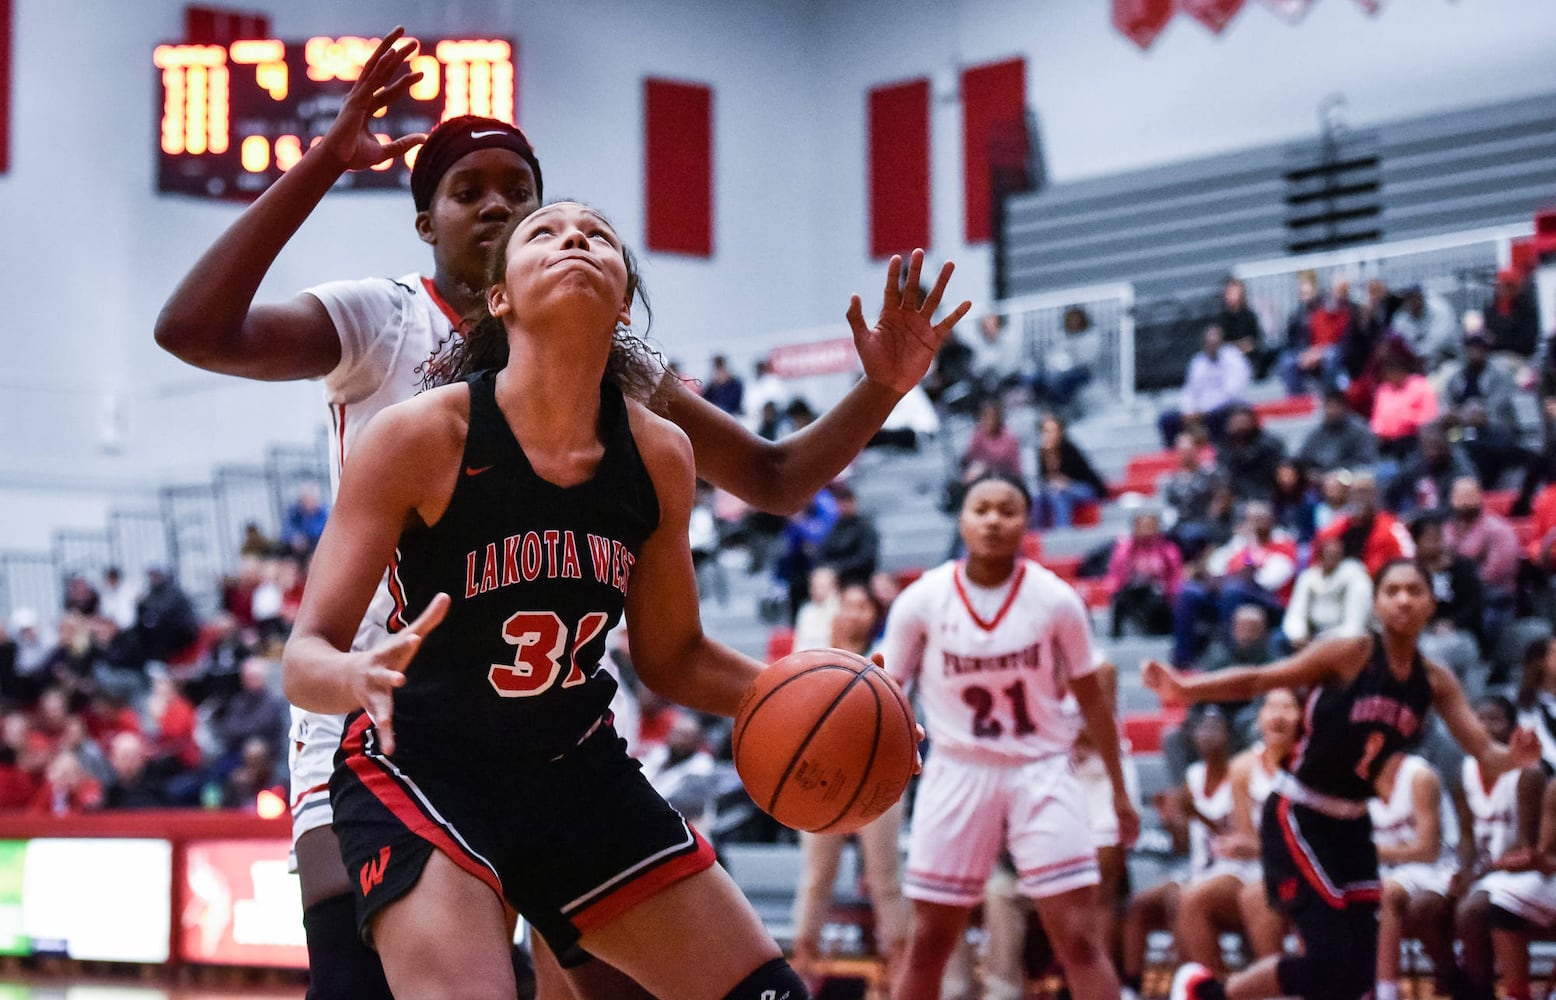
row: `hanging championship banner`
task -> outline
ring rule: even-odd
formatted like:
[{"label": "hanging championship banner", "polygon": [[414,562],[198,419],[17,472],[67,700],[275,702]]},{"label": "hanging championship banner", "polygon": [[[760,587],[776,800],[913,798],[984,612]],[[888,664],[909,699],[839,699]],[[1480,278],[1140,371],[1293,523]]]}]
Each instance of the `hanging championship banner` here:
[{"label": "hanging championship banner", "polygon": [[1112,0],[1112,19],[1115,27],[1142,49],[1148,49],[1169,22],[1175,13],[1174,0]]},{"label": "hanging championship banner", "polygon": [[1312,4],[1312,0],[1264,0],[1265,5],[1280,18],[1290,24],[1295,25],[1305,18]]},{"label": "hanging championship banner", "polygon": [[1214,33],[1220,34],[1244,4],[1244,0],[1179,0],[1182,10],[1202,23]]}]

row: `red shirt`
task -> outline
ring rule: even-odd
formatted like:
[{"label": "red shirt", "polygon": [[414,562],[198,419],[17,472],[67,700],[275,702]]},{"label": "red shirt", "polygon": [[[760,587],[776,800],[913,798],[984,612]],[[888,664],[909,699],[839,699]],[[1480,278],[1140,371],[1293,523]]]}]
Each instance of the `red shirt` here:
[{"label": "red shirt", "polygon": [[[1415,557],[1414,542],[1405,526],[1393,515],[1385,511],[1379,511],[1374,514],[1371,528],[1363,543],[1359,557],[1366,567],[1369,574],[1374,574],[1392,559]],[[1315,551],[1329,538],[1344,535],[1349,531],[1352,515],[1344,515],[1332,522],[1315,537],[1313,547]]]}]

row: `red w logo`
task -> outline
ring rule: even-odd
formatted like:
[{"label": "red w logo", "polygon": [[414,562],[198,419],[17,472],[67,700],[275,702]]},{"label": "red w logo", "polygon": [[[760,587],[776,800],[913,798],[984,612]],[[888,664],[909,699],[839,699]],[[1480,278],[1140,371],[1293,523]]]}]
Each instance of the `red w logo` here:
[{"label": "red w logo", "polygon": [[359,877],[363,895],[366,896],[372,888],[382,883],[385,871],[391,852],[391,846],[384,846],[376,859],[371,859],[362,866]]}]

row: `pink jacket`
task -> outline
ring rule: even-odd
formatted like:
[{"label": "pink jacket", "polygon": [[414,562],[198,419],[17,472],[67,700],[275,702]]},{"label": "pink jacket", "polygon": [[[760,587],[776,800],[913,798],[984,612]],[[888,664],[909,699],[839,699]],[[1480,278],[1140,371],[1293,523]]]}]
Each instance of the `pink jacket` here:
[{"label": "pink jacket", "polygon": [[1139,578],[1144,578],[1160,585],[1167,596],[1174,596],[1179,586],[1182,572],[1182,557],[1175,544],[1165,536],[1159,535],[1143,543],[1132,536],[1121,537],[1115,545],[1110,561],[1106,579],[1110,593],[1116,594],[1123,586]]},{"label": "pink jacket", "polygon": [[1411,374],[1398,388],[1386,382],[1380,383],[1376,391],[1371,420],[1371,428],[1381,439],[1399,438],[1416,433],[1420,427],[1436,419],[1439,411],[1438,399],[1427,379],[1419,374]]}]

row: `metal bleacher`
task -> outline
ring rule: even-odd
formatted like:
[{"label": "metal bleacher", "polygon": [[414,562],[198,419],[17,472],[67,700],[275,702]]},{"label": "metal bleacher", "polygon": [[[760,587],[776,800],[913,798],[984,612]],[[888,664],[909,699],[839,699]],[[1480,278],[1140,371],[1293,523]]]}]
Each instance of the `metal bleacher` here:
[{"label": "metal bleacher", "polygon": [[[1222,276],[1240,262],[1305,252],[1330,235],[1332,246],[1392,241],[1527,220],[1549,202],[1556,185],[1556,94],[1339,132],[1327,153],[1319,137],[1051,187],[1010,199],[1005,209],[1003,286],[1011,296],[1113,281],[1132,281],[1141,299],[1193,296],[1214,291]],[[1318,182],[1322,176],[1335,179],[1329,188]]]}]

